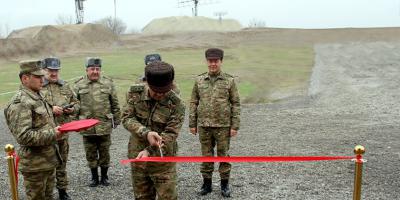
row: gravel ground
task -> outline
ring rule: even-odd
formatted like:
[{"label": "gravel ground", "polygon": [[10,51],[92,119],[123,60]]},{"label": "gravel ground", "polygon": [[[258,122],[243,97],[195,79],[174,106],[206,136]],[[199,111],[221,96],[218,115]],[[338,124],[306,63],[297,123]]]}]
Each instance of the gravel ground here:
[{"label": "gravel ground", "polygon": [[[315,65],[310,83],[308,94],[289,98],[274,104],[243,105],[242,114],[242,127],[238,137],[234,138],[231,145],[231,155],[295,156],[338,155],[352,156],[354,145],[363,144],[366,148],[362,195],[363,199],[400,199],[400,166],[399,103],[400,90],[399,86],[400,66],[400,43],[355,43],[353,44],[328,44],[315,46]],[[354,171],[354,161],[323,161],[319,162],[276,163],[241,163],[233,164],[231,184],[234,199],[352,199]],[[130,167],[119,164],[119,160],[126,158],[129,133],[120,126],[112,135],[113,143],[111,147],[112,157],[112,166],[110,170],[111,187],[89,188],[89,170],[86,165],[81,138],[77,133],[70,134],[70,143],[71,149],[68,165],[70,181],[70,195],[75,199],[133,199],[130,180]],[[178,166],[179,184],[178,182],[179,199],[221,199],[218,174],[214,174],[213,193],[203,198],[195,195],[201,184],[199,164],[183,163]],[[200,155],[200,148],[198,138],[187,133],[187,119],[179,139],[180,155]],[[8,199],[6,167],[4,162],[0,162],[1,182],[0,199]],[[4,123],[4,117],[1,113],[0,147],[10,143],[15,143]],[[20,183],[20,196],[24,195],[22,183]]]}]

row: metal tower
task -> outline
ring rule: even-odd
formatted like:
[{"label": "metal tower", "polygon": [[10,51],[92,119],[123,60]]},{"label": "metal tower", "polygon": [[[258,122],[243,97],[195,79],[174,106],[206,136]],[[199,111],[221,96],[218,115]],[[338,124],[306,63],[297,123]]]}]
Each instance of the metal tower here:
[{"label": "metal tower", "polygon": [[82,24],[83,22],[84,16],[84,12],[83,1],[86,1],[84,0],[75,0],[76,14],[76,23],[78,24]]},{"label": "metal tower", "polygon": [[194,7],[192,9],[193,16],[198,16],[198,5],[202,5],[216,3],[216,0],[178,0],[178,7],[187,7],[192,5],[193,2]]}]

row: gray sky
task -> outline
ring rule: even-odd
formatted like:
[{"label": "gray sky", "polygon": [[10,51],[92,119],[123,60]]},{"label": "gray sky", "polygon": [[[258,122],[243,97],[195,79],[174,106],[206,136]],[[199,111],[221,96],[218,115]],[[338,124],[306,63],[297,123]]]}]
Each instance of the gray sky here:
[{"label": "gray sky", "polygon": [[[215,18],[214,12],[227,12],[226,18],[233,18],[238,20],[243,26],[247,26],[252,19],[265,22],[266,26],[271,27],[302,28],[326,28],[349,27],[387,27],[400,26],[400,0],[214,0],[213,3],[199,6],[199,16],[203,16]],[[54,24],[58,15],[70,16],[75,19],[75,7],[74,0],[1,0],[0,17],[0,28],[4,33],[6,29],[10,30],[23,28],[28,26]],[[128,26],[128,31],[131,29],[141,29],[154,18],[159,18],[171,16],[192,16],[192,11],[191,7],[178,7],[178,0],[116,0],[117,4],[117,17],[122,19]],[[90,22],[108,16],[114,16],[114,0],[87,0],[84,2],[85,12],[85,22]]]}]

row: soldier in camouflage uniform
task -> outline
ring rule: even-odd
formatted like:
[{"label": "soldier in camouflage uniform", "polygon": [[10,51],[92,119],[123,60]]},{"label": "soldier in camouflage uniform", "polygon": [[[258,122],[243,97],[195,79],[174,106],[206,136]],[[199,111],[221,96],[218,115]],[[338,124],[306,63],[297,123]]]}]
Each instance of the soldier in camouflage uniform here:
[{"label": "soldier in camouflage uniform", "polygon": [[[56,125],[61,125],[65,123],[69,122],[73,119],[74,111],[79,111],[79,103],[75,95],[69,85],[65,82],[59,78],[59,71],[61,67],[59,59],[51,57],[43,60],[44,67],[46,72],[44,83],[41,91],[44,95],[45,98],[52,108],[55,119]],[[56,187],[59,193],[59,200],[67,200],[71,199],[67,193],[68,180],[67,176],[66,165],[68,158],[69,148],[68,139],[68,135],[64,135],[58,142],[61,158],[62,156],[63,163],[56,168]]]},{"label": "soldier in camouflage uniform", "polygon": [[[88,58],[86,62],[86,75],[78,79],[75,83],[74,89],[80,103],[80,109],[78,115],[80,119],[88,119],[92,118],[97,119],[101,122],[94,127],[82,132],[84,145],[89,168],[90,168],[92,177],[89,187],[96,187],[100,184],[106,186],[110,184],[108,180],[108,170],[110,162],[110,155],[109,151],[111,144],[111,135],[112,129],[117,127],[120,122],[120,109],[115,86],[111,78],[105,76],[101,76],[101,68],[102,66],[101,59],[97,58]],[[99,183],[98,169],[99,165],[101,170],[101,179]]]},{"label": "soldier in camouflage uniform", "polygon": [[[154,62],[146,66],[145,70],[145,74],[148,84],[136,84],[131,86],[127,94],[127,103],[123,110],[122,119],[123,126],[131,133],[128,148],[128,158],[138,158],[150,156],[176,156],[178,148],[176,140],[184,120],[185,110],[184,104],[176,93],[172,90],[174,75],[174,70],[172,66],[164,62]],[[147,163],[132,163],[131,167],[132,175],[132,182],[135,199],[140,200],[155,200],[156,198],[160,200],[173,200],[177,199],[176,184],[177,186],[176,163],[160,163],[151,162]]]},{"label": "soldier in camouflage uniform", "polygon": [[[193,88],[190,103],[189,127],[192,134],[196,135],[198,131],[203,156],[214,156],[214,149],[217,145],[217,156],[229,156],[230,138],[236,135],[239,128],[240,120],[240,100],[234,77],[221,71],[223,56],[223,50],[216,48],[206,50],[205,55],[208,66],[208,72],[199,75],[196,80]],[[200,195],[206,195],[212,191],[212,174],[214,170],[214,163],[202,163],[200,172],[201,171],[204,181],[200,191]],[[230,163],[221,162],[219,166],[219,172],[221,180],[221,192],[224,197],[230,197],[229,180],[231,167]]]},{"label": "soldier in camouflage uniform", "polygon": [[24,178],[24,183],[27,200],[48,200],[53,199],[53,192],[55,181],[55,170],[61,160],[57,147],[57,140],[62,136],[55,124],[51,107],[47,103],[40,92],[43,82],[44,71],[42,69],[42,65],[41,61],[24,61],[20,63],[20,72],[19,76],[22,84],[19,91],[13,97],[5,109],[4,112],[7,124],[11,132],[19,145],[18,156],[20,157],[19,168]]},{"label": "soldier in camouflage uniform", "polygon": [[[162,61],[161,56],[160,54],[149,54],[144,57],[145,66],[146,66],[152,62],[161,61]],[[176,94],[180,95],[180,90],[174,80],[173,84],[172,89]],[[143,76],[139,78],[139,82],[137,83],[146,83],[146,78],[143,74]]]},{"label": "soldier in camouflage uniform", "polygon": [[[145,66],[146,66],[152,62],[158,61],[162,61],[161,55],[156,53],[157,54],[149,54],[145,56],[144,60]],[[146,82],[146,78],[144,74],[143,77],[142,75],[139,79],[140,82]]]}]

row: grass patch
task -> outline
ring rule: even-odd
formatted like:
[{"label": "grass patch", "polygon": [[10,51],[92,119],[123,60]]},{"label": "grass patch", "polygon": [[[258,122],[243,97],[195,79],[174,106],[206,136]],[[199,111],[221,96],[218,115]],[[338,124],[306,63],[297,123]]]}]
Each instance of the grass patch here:
[{"label": "grass patch", "polygon": [[[312,48],[308,46],[302,47],[280,47],[272,46],[256,45],[254,46],[241,46],[225,49],[225,55],[222,70],[239,78],[238,79],[239,90],[243,103],[251,103],[268,102],[272,100],[269,96],[270,92],[280,90],[287,91],[293,88],[306,88],[310,76],[313,63],[313,52]],[[100,56],[103,60],[103,73],[113,78],[117,86],[118,94],[120,100],[124,105],[125,99],[125,94],[130,85],[134,84],[143,73],[144,65],[144,56],[151,52],[122,50],[93,55],[89,54],[82,56],[65,57],[61,59],[62,68],[61,75],[63,79],[72,81],[77,77],[85,75],[85,69],[84,65],[86,56]],[[198,74],[208,71],[204,58],[204,49],[173,49],[175,50],[156,51],[161,54],[163,60],[170,63],[175,67],[176,77],[176,81],[181,91],[182,98],[188,103],[195,78]],[[0,65],[0,108],[4,106],[15,93],[3,94],[18,90],[19,84],[18,74],[19,70],[18,63],[7,62]]]}]

